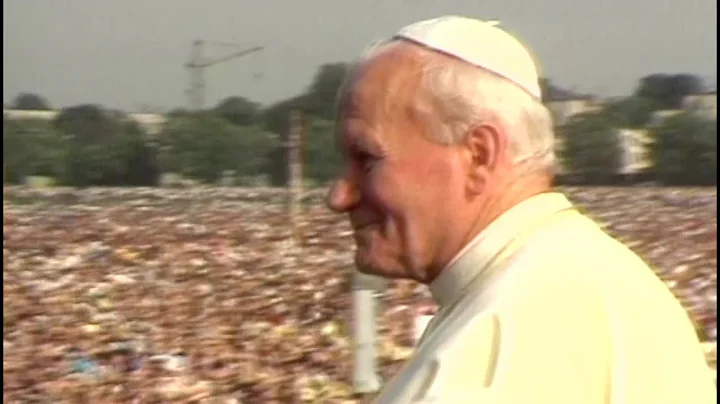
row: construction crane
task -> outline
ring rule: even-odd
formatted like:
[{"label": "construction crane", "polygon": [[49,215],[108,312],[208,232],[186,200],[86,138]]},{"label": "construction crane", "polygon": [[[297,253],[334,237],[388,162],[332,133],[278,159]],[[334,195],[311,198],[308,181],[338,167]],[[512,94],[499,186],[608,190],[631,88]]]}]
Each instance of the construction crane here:
[{"label": "construction crane", "polygon": [[[264,49],[263,45],[239,50],[226,56],[213,59],[205,58],[204,53],[204,46],[206,42],[201,40],[197,40],[193,42],[190,60],[184,65],[189,71],[190,85],[187,91],[190,107],[192,110],[200,110],[204,108],[205,100],[205,88],[204,69],[224,62],[258,52]],[[238,46],[233,44],[219,43],[215,43],[218,45],[238,48]]]}]

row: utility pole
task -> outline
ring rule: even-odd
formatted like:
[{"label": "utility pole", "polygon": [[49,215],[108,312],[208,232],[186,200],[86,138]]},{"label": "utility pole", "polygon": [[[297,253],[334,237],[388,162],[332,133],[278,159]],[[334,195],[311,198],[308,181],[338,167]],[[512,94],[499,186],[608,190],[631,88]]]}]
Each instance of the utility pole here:
[{"label": "utility pole", "polygon": [[305,261],[302,249],[302,236],[301,231],[303,179],[302,176],[302,155],[303,143],[306,127],[305,117],[300,110],[291,110],[289,117],[289,129],[284,143],[287,161],[287,212],[290,232],[289,237],[291,256],[291,262],[296,266],[302,265]]},{"label": "utility pole", "polygon": [[202,109],[204,105],[205,85],[203,74],[204,67],[201,64],[204,59],[203,52],[204,41],[199,40],[193,42],[191,54],[191,61],[185,65],[188,68],[190,76],[190,86],[187,91],[190,107],[193,110],[198,110]]},{"label": "utility pole", "polygon": [[294,235],[297,231],[297,226],[299,222],[299,218],[301,214],[302,185],[303,180],[302,175],[302,146],[305,128],[304,116],[300,110],[293,110],[290,114],[290,120],[289,131],[286,145],[287,149],[288,175],[288,212],[293,229]]},{"label": "utility pole", "polygon": [[199,40],[193,41],[190,59],[185,65],[189,72],[189,87],[186,92],[189,100],[189,105],[192,110],[199,110],[203,109],[205,105],[206,87],[204,75],[205,68],[254,53],[263,50],[264,46],[259,46],[247,49],[243,49],[226,56],[214,59],[209,59],[205,57],[204,52],[205,41]]}]

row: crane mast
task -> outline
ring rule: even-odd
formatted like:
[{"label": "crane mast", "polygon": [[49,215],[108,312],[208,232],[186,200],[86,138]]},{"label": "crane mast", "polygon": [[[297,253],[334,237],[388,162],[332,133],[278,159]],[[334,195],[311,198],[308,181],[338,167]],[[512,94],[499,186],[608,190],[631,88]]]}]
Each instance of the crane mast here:
[{"label": "crane mast", "polygon": [[193,41],[190,59],[185,65],[189,72],[190,85],[187,92],[190,108],[193,110],[200,110],[204,108],[205,104],[205,93],[206,87],[204,75],[204,70],[208,67],[241,57],[263,50],[264,46],[259,46],[240,50],[226,56],[214,59],[209,59],[205,57],[204,52],[205,41],[199,40]]}]

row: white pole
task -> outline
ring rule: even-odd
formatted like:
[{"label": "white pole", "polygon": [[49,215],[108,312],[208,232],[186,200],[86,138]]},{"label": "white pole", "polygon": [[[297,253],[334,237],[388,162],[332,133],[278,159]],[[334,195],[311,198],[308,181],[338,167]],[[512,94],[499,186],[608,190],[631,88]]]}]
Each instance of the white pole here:
[{"label": "white pole", "polygon": [[382,285],[383,281],[375,277],[359,273],[354,273],[353,278],[352,299],[353,307],[354,355],[353,388],[356,393],[365,394],[377,392],[381,386],[381,380],[377,371],[377,350],[375,312],[375,294]]}]

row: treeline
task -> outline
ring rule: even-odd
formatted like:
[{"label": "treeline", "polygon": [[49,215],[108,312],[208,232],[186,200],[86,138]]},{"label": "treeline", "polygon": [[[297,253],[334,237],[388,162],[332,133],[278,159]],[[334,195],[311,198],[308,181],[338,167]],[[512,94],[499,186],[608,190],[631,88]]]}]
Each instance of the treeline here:
[{"label": "treeline", "polygon": [[[3,119],[3,139],[4,177],[6,183],[18,183],[29,177],[36,176],[51,177],[57,185],[80,186],[155,186],[160,184],[163,173],[171,173],[184,179],[202,183],[220,183],[240,185],[264,184],[284,185],[286,176],[285,151],[283,137],[256,124],[242,125],[233,123],[214,110],[199,113],[177,112],[170,116],[160,133],[149,134],[127,116],[115,114],[93,105],[83,105],[62,110],[53,121]],[[304,152],[305,174],[310,181],[321,183],[328,180],[339,163],[339,157],[332,148],[332,122],[310,117]]]},{"label": "treeline", "polygon": [[[304,94],[264,108],[242,97],[230,97],[209,110],[197,112],[178,110],[166,113],[167,120],[159,133],[147,133],[125,114],[93,105],[80,105],[61,110],[53,121],[3,119],[4,181],[16,184],[31,176],[52,177],[56,184],[72,186],[158,186],[165,174],[172,173],[196,182],[244,185],[285,185],[287,178],[285,139],[288,129],[290,111],[301,108],[305,113],[306,136],[303,150],[304,174],[310,185],[327,183],[340,169],[341,160],[335,149],[333,133],[334,98],[348,67],[342,63],[323,65]],[[632,96],[604,104],[599,110],[576,115],[557,130],[561,146],[559,151],[564,169],[563,181],[583,184],[612,184],[632,178],[652,179],[668,184],[707,185],[716,184],[717,171],[716,122],[693,111],[678,112],[658,125],[651,124],[651,118],[656,111],[683,108],[682,99],[705,90],[701,80],[691,75],[658,75],[643,77]],[[640,173],[623,174],[627,145],[618,133],[619,127],[645,131],[648,168]],[[49,103],[35,94],[20,94],[10,107],[16,109],[50,109]],[[544,84],[547,101],[571,99],[579,96],[558,88],[546,80]]]},{"label": "treeline", "polygon": [[[652,181],[667,185],[717,185],[717,160],[716,93],[708,91],[701,78],[687,74],[654,74],[642,78],[631,96],[602,103],[600,108],[576,115],[557,129],[560,148],[559,152],[566,174],[560,177],[564,182],[578,184],[613,184]],[[627,170],[628,163],[634,165],[637,170]]]},{"label": "treeline", "polygon": [[[667,185],[680,186],[684,185],[707,186],[717,184],[717,122],[693,111],[679,112],[663,120],[660,124],[634,131],[614,126],[604,110],[576,115],[565,125],[558,129],[559,155],[565,172],[558,178],[565,184],[602,185],[617,185],[651,181]],[[632,132],[627,137],[623,137],[623,132]]]}]

